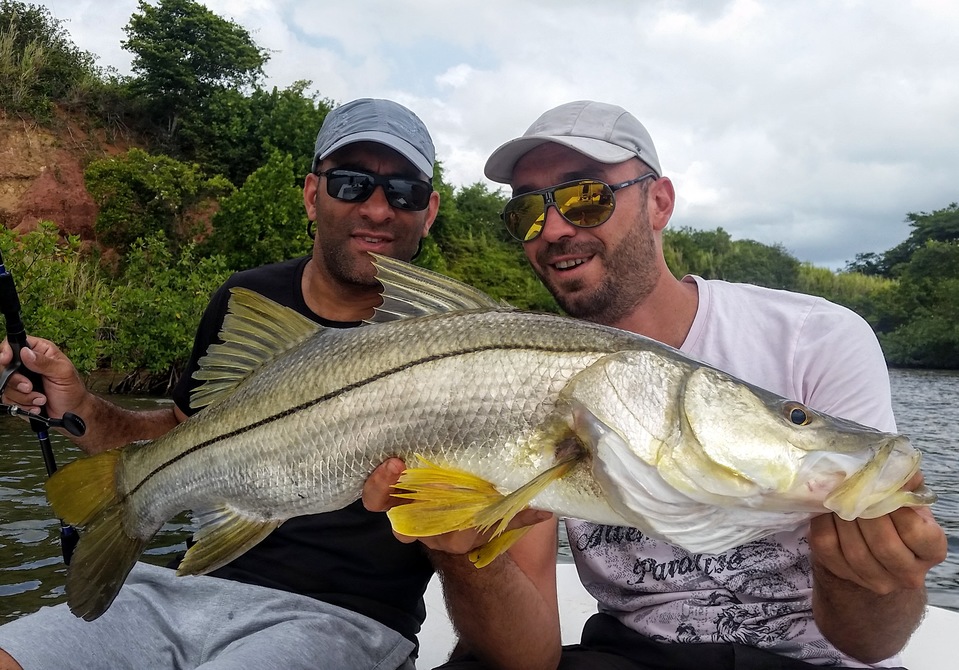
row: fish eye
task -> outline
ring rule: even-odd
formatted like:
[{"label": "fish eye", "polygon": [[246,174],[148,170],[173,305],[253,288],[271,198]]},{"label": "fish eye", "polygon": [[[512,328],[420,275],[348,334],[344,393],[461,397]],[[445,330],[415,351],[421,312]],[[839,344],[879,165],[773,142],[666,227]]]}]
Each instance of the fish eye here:
[{"label": "fish eye", "polygon": [[785,413],[792,424],[801,426],[809,424],[811,418],[805,408],[797,403],[788,403],[784,409]]}]

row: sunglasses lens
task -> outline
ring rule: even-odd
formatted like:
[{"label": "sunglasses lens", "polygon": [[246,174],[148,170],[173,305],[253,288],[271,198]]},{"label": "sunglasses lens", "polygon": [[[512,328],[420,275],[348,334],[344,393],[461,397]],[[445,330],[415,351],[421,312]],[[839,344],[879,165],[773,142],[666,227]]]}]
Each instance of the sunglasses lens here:
[{"label": "sunglasses lens", "polygon": [[428,208],[433,187],[427,182],[419,180],[399,178],[392,178],[388,180],[387,199],[390,205],[399,209],[418,211]]},{"label": "sunglasses lens", "polygon": [[576,184],[556,189],[554,197],[558,209],[565,219],[574,225],[584,228],[599,226],[611,217],[614,207],[614,200],[613,193],[609,186],[602,182],[596,181],[584,181]]},{"label": "sunglasses lens", "polygon": [[511,235],[521,241],[528,241],[535,238],[541,232],[545,219],[545,201],[542,194],[529,194],[515,197],[508,202],[503,213],[503,218],[506,226]]},{"label": "sunglasses lens", "polygon": [[375,186],[374,178],[370,175],[349,171],[331,170],[326,173],[327,181],[327,191],[330,196],[346,202],[362,202],[369,198]]}]

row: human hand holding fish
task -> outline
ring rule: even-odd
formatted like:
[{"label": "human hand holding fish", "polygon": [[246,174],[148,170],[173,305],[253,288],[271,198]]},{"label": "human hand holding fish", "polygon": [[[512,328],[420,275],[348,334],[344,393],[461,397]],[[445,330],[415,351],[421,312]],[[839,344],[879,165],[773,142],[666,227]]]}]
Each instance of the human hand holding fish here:
[{"label": "human hand holding fish", "polygon": [[[913,626],[902,622],[919,622],[926,603],[924,583],[927,572],[946,558],[947,538],[928,507],[899,508],[881,517],[846,521],[833,514],[819,515],[810,520],[808,537],[813,565],[813,606],[818,627],[836,647],[864,661],[877,661],[898,652],[913,633]],[[921,472],[917,472],[902,489],[909,491],[921,488],[923,480]]]}]

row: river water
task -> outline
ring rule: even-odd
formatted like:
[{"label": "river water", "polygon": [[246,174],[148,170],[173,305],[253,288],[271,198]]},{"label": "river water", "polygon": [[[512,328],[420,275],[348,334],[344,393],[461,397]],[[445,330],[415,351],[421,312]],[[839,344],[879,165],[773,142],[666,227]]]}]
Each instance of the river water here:
[{"label": "river water", "polygon": [[[62,601],[64,597],[64,572],[59,545],[59,523],[52,517],[44,496],[43,487],[46,475],[35,437],[25,422],[12,418],[0,418],[0,623],[34,611],[44,605]],[[928,485],[940,495],[933,511],[949,536],[949,555],[946,561],[932,570],[928,579],[930,603],[959,611],[959,487],[957,481],[959,460],[959,372],[891,370],[891,379],[895,410],[900,431],[909,435],[924,455],[923,467]],[[153,541],[144,559],[162,565],[185,547],[184,540],[190,529],[186,515],[168,524]],[[54,436],[54,449],[59,463],[66,463],[80,453],[64,438]],[[151,408],[163,401],[117,397],[117,401],[130,407]],[[568,560],[568,548],[560,546],[561,560]]]}]

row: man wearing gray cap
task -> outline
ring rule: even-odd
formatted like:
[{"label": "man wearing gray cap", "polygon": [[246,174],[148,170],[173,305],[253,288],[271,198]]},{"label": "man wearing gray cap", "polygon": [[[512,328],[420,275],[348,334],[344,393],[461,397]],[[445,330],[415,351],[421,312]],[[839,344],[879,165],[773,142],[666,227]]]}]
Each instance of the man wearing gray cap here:
[{"label": "man wearing gray cap", "polygon": [[[581,645],[561,648],[555,581],[556,521],[539,522],[504,556],[482,569],[474,569],[465,555],[487,537],[469,530],[424,540],[443,579],[445,594],[460,638],[459,655],[443,668],[682,669],[798,669],[823,666],[896,667],[897,655],[918,623],[925,605],[924,579],[929,568],[945,559],[946,537],[927,508],[904,508],[877,519],[846,522],[829,513],[795,530],[745,544],[720,555],[695,554],[632,530],[566,519],[570,546],[583,584],[598,601],[599,612],[586,622]],[[637,119],[619,106],[579,100],[545,112],[522,136],[497,148],[484,169],[490,180],[510,184],[514,192],[502,214],[507,229],[523,246],[530,264],[565,311],[572,316],[637,332],[664,342],[747,381],[820,410],[887,431],[895,431],[886,366],[874,334],[862,319],[844,308],[810,296],[688,276],[680,280],[671,275],[663,255],[662,233],[674,209],[674,187],[663,172],[650,135]],[[366,499],[371,508],[384,507],[381,491],[369,490]],[[908,486],[919,486],[920,474]]]},{"label": "man wearing gray cap", "polygon": [[[421,547],[396,542],[385,515],[370,513],[358,502],[340,511],[291,519],[246,553],[207,576],[177,578],[170,569],[139,563],[107,612],[91,623],[75,618],[63,604],[0,626],[0,670],[42,668],[284,668],[388,669],[413,667],[416,636],[425,615],[422,595],[433,571]],[[312,255],[237,273],[214,294],[199,327],[189,364],[173,394],[173,406],[153,412],[128,412],[85,390],[71,362],[49,341],[31,339],[32,351],[23,351],[24,364],[44,376],[45,397],[34,392],[25,377],[15,375],[3,400],[31,407],[41,398],[52,417],[71,411],[87,420],[87,433],[76,443],[91,454],[164,434],[191,414],[190,397],[199,360],[218,337],[231,287],[247,287],[328,327],[354,327],[370,316],[381,298],[368,251],[410,261],[436,217],[440,197],[432,188],[434,146],[425,125],[408,109],[388,100],[361,99],[331,110],[317,136],[312,171],[305,178],[304,201],[314,239]],[[4,343],[0,366],[10,362],[10,348]]]}]

